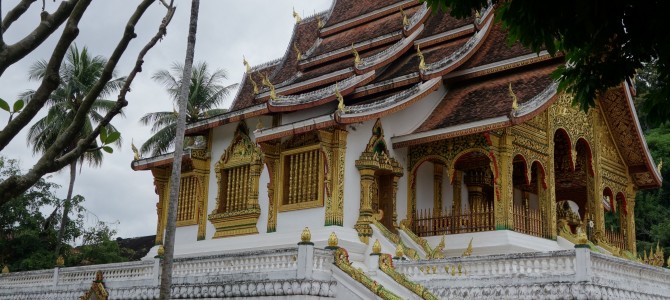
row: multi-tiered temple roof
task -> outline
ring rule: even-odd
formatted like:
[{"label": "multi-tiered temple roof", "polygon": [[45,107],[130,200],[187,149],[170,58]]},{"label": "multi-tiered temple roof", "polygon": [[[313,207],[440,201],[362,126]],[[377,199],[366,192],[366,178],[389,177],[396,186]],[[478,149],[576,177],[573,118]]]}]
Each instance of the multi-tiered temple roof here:
[{"label": "multi-tiered temple roof", "polygon": [[[258,142],[334,125],[359,122],[384,116],[406,108],[444,85],[447,91],[429,116],[411,132],[392,138],[393,146],[397,148],[452,137],[503,128],[527,121],[541,112],[556,100],[556,84],[549,75],[564,62],[560,55],[553,57],[544,51],[536,53],[516,43],[510,45],[506,31],[493,20],[493,9],[487,8],[466,19],[457,19],[442,11],[433,11],[424,4],[413,0],[360,1],[356,0],[337,0],[328,11],[297,21],[283,57],[254,67],[248,67],[229,112],[188,125],[187,134],[194,134],[225,124],[260,115],[297,111],[322,106],[324,113],[308,120],[259,130],[256,136]],[[639,187],[658,187],[661,180],[649,154],[633,107],[630,89],[626,83],[604,96],[601,102],[610,129],[623,147],[619,149]],[[147,161],[134,167],[143,169],[156,164]],[[338,108],[338,95],[342,96],[344,108]]]}]

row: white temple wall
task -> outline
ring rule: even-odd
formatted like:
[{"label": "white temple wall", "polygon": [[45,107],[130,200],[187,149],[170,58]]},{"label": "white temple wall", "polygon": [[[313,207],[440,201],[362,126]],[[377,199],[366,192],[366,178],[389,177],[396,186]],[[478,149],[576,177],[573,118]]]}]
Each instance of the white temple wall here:
[{"label": "white temple wall", "polygon": [[175,244],[185,244],[192,243],[197,241],[197,237],[198,225],[193,225],[189,226],[185,226],[177,227],[175,233]]},{"label": "white temple wall", "polygon": [[359,159],[361,154],[365,149],[370,138],[372,129],[375,121],[368,121],[363,123],[350,124],[346,128],[348,132],[347,137],[346,153],[345,157],[344,196],[344,215],[343,226],[347,228],[353,228],[358,218],[360,209],[360,174],[355,165],[355,161]]},{"label": "white temple wall", "polygon": [[433,191],[434,165],[432,162],[426,161],[421,164],[418,168],[416,172],[416,180],[415,178],[416,191],[417,211],[426,210],[432,210],[434,205],[433,206],[434,193]]},{"label": "white temple wall", "polygon": [[[208,203],[206,213],[209,215],[216,207],[216,200],[218,191],[218,187],[215,169],[216,164],[229,146],[234,136],[235,131],[239,123],[232,123],[221,126],[212,129],[212,138],[211,149],[210,168],[209,185],[207,203]],[[211,222],[207,221],[206,224],[206,239],[211,239],[216,231]],[[251,123],[247,123],[248,126]]]},{"label": "white temple wall", "polygon": [[257,229],[260,234],[263,234],[267,232],[268,215],[269,203],[268,186],[269,180],[269,172],[266,166],[264,164],[259,180],[259,190],[258,201],[260,209],[260,215],[259,219],[257,223]]}]

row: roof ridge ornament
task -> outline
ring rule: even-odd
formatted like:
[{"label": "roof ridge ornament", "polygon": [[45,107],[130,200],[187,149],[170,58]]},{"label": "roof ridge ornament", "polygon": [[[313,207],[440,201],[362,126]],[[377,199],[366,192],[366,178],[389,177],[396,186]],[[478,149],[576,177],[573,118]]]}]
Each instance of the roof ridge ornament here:
[{"label": "roof ridge ornament", "polygon": [[246,59],[246,58],[243,54],[243,65],[245,66],[245,70],[247,74],[250,74],[251,70],[251,66],[250,65]]},{"label": "roof ridge ornament", "polygon": [[275,89],[273,85],[270,81],[267,74],[266,73],[262,80],[262,84],[270,89],[270,97],[272,100],[276,100],[277,99],[277,95]]},{"label": "roof ridge ornament", "polygon": [[337,82],[336,81],[335,88],[335,95],[338,101],[338,110],[341,114],[342,113],[346,112],[347,108],[345,106],[343,97],[339,90],[339,87]]},{"label": "roof ridge ornament", "polygon": [[255,95],[257,95],[259,92],[259,90],[256,82],[253,80],[252,73],[248,73],[248,78],[249,78],[253,88],[252,94]]},{"label": "roof ridge ornament", "polygon": [[658,173],[662,173],[661,172],[663,165],[663,161],[661,157],[660,160],[657,166],[657,169]]},{"label": "roof ridge ornament", "polygon": [[317,27],[318,29],[322,29],[325,25],[325,23],[321,17],[319,16],[321,15],[316,15],[316,17],[315,17],[317,21]]},{"label": "roof ridge ornament", "polygon": [[514,92],[512,88],[512,83],[510,82],[508,86],[509,94],[512,99],[512,108],[513,112],[514,112],[518,111],[519,107],[518,102],[518,98]]},{"label": "roof ridge ornament", "polygon": [[352,50],[354,57],[354,64],[355,66],[359,66],[361,64],[361,60],[360,56],[358,52],[354,46],[354,43],[352,43]]},{"label": "roof ridge ornament", "polygon": [[417,54],[416,54],[420,59],[419,66],[419,70],[422,71],[426,70],[427,66],[426,68],[425,60],[424,56],[420,49],[420,47],[417,43]]},{"label": "roof ridge ornament", "polygon": [[302,20],[302,19],[298,13],[296,12],[294,6],[293,9],[292,15],[295,19],[296,20],[296,24],[300,23]]},{"label": "roof ridge ornament", "polygon": [[293,46],[293,47],[296,52],[296,60],[299,61],[302,59],[302,54],[300,50],[298,48],[296,43],[294,41]]},{"label": "roof ridge ornament", "polygon": [[134,141],[131,137],[131,148],[133,152],[134,156],[134,160],[138,160],[141,159],[141,155],[138,150],[136,146],[134,145]]},{"label": "roof ridge ornament", "polygon": [[401,7],[400,9],[400,13],[402,17],[402,24],[404,28],[408,28],[410,24],[410,23],[409,19],[407,15]]}]

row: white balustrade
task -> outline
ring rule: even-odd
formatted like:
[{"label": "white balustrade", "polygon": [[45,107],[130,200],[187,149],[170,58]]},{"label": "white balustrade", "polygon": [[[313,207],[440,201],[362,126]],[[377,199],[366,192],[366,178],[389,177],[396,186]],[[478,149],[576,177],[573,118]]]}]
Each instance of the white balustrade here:
[{"label": "white balustrade", "polygon": [[220,274],[244,272],[254,272],[284,270],[292,270],[297,268],[297,259],[298,251],[294,248],[288,248],[286,249],[270,250],[249,252],[234,254],[225,254],[205,256],[182,258],[175,259],[173,274],[176,276],[182,276],[200,274]]}]

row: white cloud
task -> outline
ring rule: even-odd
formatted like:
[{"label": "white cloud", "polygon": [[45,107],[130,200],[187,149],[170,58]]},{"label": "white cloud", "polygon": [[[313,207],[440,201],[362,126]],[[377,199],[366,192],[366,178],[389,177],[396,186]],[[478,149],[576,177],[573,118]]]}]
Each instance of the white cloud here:
[{"label": "white cloud", "polygon": [[[124,140],[123,147],[106,156],[102,166],[98,168],[84,167],[77,179],[74,192],[86,198],[85,206],[102,220],[111,222],[119,220],[117,228],[119,237],[129,237],[154,234],[156,225],[156,197],[150,172],[135,172],[130,169],[132,154],[130,143],[132,138],[138,146],[151,135],[148,127],[141,126],[138,121],[143,114],[154,111],[172,110],[172,104],[163,87],[149,79],[158,69],[167,68],[174,62],[183,62],[184,58],[190,2],[186,1],[176,1],[178,5],[176,14],[168,29],[168,36],[154,48],[146,58],[142,72],[135,81],[128,97],[129,104],[125,111],[126,118],[116,118],[113,122],[122,133]],[[241,60],[243,53],[253,66],[280,57],[284,54],[293,28],[294,20],[291,15],[293,6],[303,17],[327,9],[331,6],[331,0],[304,0],[282,1],[257,0],[243,1],[209,1],[201,1],[196,50],[196,61],[206,61],[211,67],[227,69],[229,76],[228,84],[239,82],[244,70]],[[109,57],[134,7],[128,3],[121,4],[117,1],[94,1],[80,23],[81,31],[75,42],[81,47],[86,45],[93,54]],[[23,91],[36,88],[39,83],[27,81],[27,71],[32,63],[41,59],[47,59],[60,34],[60,30],[35,51],[19,62],[7,69],[0,79],[0,97],[12,102]],[[133,64],[138,51],[155,31],[165,10],[156,3],[149,10],[137,28],[138,37],[133,41],[117,69],[120,76],[128,73]],[[32,30],[37,24],[41,3],[37,3],[29,10],[20,21],[16,22],[4,36],[6,42],[12,43]],[[37,160],[26,146],[25,129],[2,151],[1,155],[22,160],[22,168],[28,168]],[[51,179],[64,187],[59,192],[59,196],[65,197],[69,176],[68,172],[58,172]],[[3,1],[3,11],[7,11],[18,1]],[[60,3],[47,1],[47,10],[53,11]],[[0,112],[0,124],[6,124],[8,115]],[[225,104],[230,104],[232,95]]]}]

